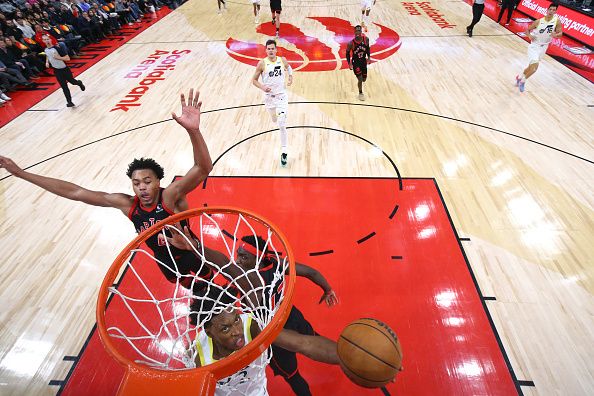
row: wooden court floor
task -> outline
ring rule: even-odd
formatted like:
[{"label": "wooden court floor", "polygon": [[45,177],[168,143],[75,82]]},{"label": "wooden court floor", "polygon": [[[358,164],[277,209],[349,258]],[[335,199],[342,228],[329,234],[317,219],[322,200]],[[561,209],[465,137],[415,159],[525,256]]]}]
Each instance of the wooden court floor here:
[{"label": "wooden court floor", "polygon": [[[594,92],[592,84],[547,56],[521,95],[513,84],[515,75],[526,66],[526,43],[486,17],[475,27],[473,39],[464,35],[472,10],[463,1],[434,1],[430,3],[453,28],[443,29],[426,15],[409,15],[400,1],[379,0],[371,13],[372,21],[397,33],[402,45],[396,52],[370,66],[365,102],[358,101],[354,75],[337,64],[331,71],[297,71],[289,91],[290,167],[278,167],[279,142],[277,133],[263,134],[227,150],[248,137],[276,128],[261,105],[263,95],[249,83],[254,67],[233,58],[227,53],[228,40],[262,44],[268,36],[256,31],[249,0],[230,1],[228,12],[217,16],[215,1],[191,0],[81,75],[87,91],[72,90],[76,109],[66,109],[62,92],[56,92],[36,106],[27,112],[0,130],[0,152],[33,172],[68,180],[92,189],[132,193],[124,169],[134,157],[151,156],[166,168],[165,181],[185,172],[192,162],[191,148],[183,130],[170,120],[170,112],[178,110],[178,93],[199,86],[203,97],[202,129],[213,159],[219,157],[212,175],[393,177],[394,168],[381,151],[393,159],[403,177],[435,177],[459,234],[470,239],[463,244],[483,295],[496,298],[486,302],[517,377],[527,381],[521,389],[525,395],[594,395],[594,300],[594,131]],[[0,264],[0,395],[52,395],[58,388],[47,384],[53,379],[65,379],[71,364],[62,357],[77,355],[93,325],[97,290],[109,264],[135,233],[128,220],[117,211],[70,202],[0,172],[0,248],[5,257]],[[302,48],[281,38],[280,45],[306,59],[302,64],[323,64],[341,48],[332,28],[311,17],[331,17],[352,23],[359,22],[359,1],[353,0],[283,1],[283,22],[293,25],[304,42],[324,44]],[[113,110],[139,84],[138,65],[156,55],[161,60],[175,52],[179,54],[161,79],[154,82],[127,111]],[[381,41],[380,26],[369,28],[371,42]],[[355,136],[363,137],[378,147],[373,149]],[[260,22],[267,22],[266,5]]]}]

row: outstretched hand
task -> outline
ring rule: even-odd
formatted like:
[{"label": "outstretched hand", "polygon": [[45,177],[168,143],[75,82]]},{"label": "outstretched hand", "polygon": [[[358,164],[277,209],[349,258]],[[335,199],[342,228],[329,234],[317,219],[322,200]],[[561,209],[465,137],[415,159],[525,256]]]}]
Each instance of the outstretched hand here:
[{"label": "outstretched hand", "polygon": [[14,163],[11,159],[3,156],[0,156],[0,168],[4,168],[5,169],[10,173],[14,175],[23,170],[19,167],[19,166]]},{"label": "outstretched hand", "polygon": [[186,99],[183,93],[180,96],[182,108],[182,112],[180,116],[178,116],[172,111],[172,117],[176,122],[189,131],[194,131],[199,130],[201,109],[202,102],[198,100],[201,92],[197,91],[194,97],[194,90],[190,89],[188,96],[188,101],[186,104]]},{"label": "outstretched hand", "polygon": [[171,233],[173,237],[166,237],[169,244],[181,250],[192,251],[195,249],[199,251],[199,244],[197,240],[193,238],[188,227],[186,226],[183,227],[183,235],[181,234],[180,227],[179,223],[175,225],[175,226]]},{"label": "outstretched hand", "polygon": [[319,303],[320,305],[323,301],[324,302],[330,307],[334,306],[334,305],[338,304],[338,299],[334,291],[330,289],[330,291],[324,293],[320,299]]}]

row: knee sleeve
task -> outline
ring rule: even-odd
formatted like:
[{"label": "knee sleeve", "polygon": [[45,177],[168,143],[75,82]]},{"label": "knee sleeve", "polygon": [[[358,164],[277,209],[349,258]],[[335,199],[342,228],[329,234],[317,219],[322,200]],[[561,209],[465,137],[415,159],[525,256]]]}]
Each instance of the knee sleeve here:
[{"label": "knee sleeve", "polygon": [[281,127],[281,128],[286,126],[287,116],[287,109],[285,108],[278,108],[276,113],[278,126]]}]

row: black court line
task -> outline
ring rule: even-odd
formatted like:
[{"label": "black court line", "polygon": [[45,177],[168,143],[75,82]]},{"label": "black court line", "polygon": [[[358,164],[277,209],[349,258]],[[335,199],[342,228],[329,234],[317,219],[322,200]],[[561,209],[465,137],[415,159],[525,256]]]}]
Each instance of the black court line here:
[{"label": "black court line", "polygon": [[471,241],[471,239],[467,237],[460,237],[459,240],[462,241]]},{"label": "black court line", "polygon": [[402,260],[403,258],[403,256],[391,256],[391,259],[396,260]]},{"label": "black court line", "polygon": [[[475,126],[518,138],[562,153],[584,161],[594,165],[594,161],[537,141],[497,129],[476,123],[455,118],[416,110],[405,109],[396,107],[358,103],[338,102],[312,101],[310,102],[302,101],[290,102],[290,104],[321,104],[344,105],[368,107],[387,109],[426,115],[432,117],[440,118]],[[136,127],[113,134],[70,149],[23,168],[25,170],[59,157],[63,155],[102,141],[147,127],[166,122],[173,121],[173,118],[159,121]],[[242,105],[203,111],[202,114],[206,114],[220,111],[265,106],[260,103],[258,104]],[[8,175],[0,179],[1,181],[13,175]],[[332,128],[316,127],[317,128],[332,130]],[[273,131],[273,130],[260,133],[261,134]]]},{"label": "black court line", "polygon": [[397,212],[399,208],[399,205],[395,205],[395,206],[389,217],[389,219],[393,219],[393,218]]},{"label": "black court line", "polygon": [[527,380],[519,380],[520,386],[533,387],[535,387],[535,383],[533,381]]},{"label": "black court line", "polygon": [[224,229],[223,228],[222,232],[225,236],[233,240],[236,240],[235,236],[231,234],[231,233]]},{"label": "black court line", "polygon": [[311,252],[310,251],[309,256],[318,256],[330,254],[334,253],[334,250],[325,250],[327,251]]},{"label": "black court line", "polygon": [[78,360],[78,356],[72,356],[66,355],[68,356],[64,356],[63,359],[65,361],[76,361]]},{"label": "black court line", "polygon": [[563,150],[531,139],[498,129],[473,122],[459,119],[454,117],[444,116],[417,110],[413,110],[389,106],[357,103],[335,102],[314,101],[304,102],[289,102],[293,104],[323,104],[344,105],[346,104],[354,106],[360,106],[378,108],[395,110],[425,115],[433,117],[440,118],[475,126],[518,138],[562,153],[587,162],[594,164],[594,160],[590,160],[569,152]]},{"label": "black court line", "polygon": [[481,290],[473,270],[471,266],[463,246],[460,240],[459,235],[456,229],[449,211],[436,179],[434,179],[434,183],[453,232],[456,237],[460,249],[462,253],[473,282],[486,315],[492,330],[509,372],[511,376],[518,394],[519,395],[524,396],[518,379],[512,366],[508,356],[489,311],[485,301]]},{"label": "black court line", "polygon": [[587,105],[587,107],[594,107],[594,105]]},{"label": "black court line", "polygon": [[485,301],[496,301],[496,297],[490,296],[484,296],[481,298]]},{"label": "black court line", "polygon": [[[319,129],[332,131],[341,133],[360,139],[374,147],[379,148],[384,156],[391,164],[397,174],[399,186],[399,190],[403,190],[403,184],[401,175],[395,163],[388,154],[384,151],[377,145],[370,141],[364,138],[353,133],[338,129],[320,126],[298,125],[300,126],[290,126],[285,129]],[[237,142],[228,148],[217,157],[213,163],[213,168],[221,158],[234,148],[247,141],[251,139],[267,133],[269,133],[279,130],[277,129],[273,129],[261,132],[256,134],[252,135]],[[205,187],[206,183],[204,183],[203,188]]]},{"label": "black court line", "polygon": [[26,112],[54,112],[61,111],[58,109],[28,109],[30,110],[26,110]]},{"label": "black court line", "polygon": [[48,385],[53,386],[63,386],[65,382],[66,381],[60,380],[50,380],[50,383],[49,381]]},{"label": "black court line", "polygon": [[360,244],[368,240],[377,234],[376,233],[374,230],[373,232],[372,232],[366,236],[358,240],[357,239],[357,244]]},{"label": "black court line", "polygon": [[383,387],[380,388],[380,389],[382,392],[384,396],[390,396],[390,394],[388,390],[387,390],[385,386]]}]

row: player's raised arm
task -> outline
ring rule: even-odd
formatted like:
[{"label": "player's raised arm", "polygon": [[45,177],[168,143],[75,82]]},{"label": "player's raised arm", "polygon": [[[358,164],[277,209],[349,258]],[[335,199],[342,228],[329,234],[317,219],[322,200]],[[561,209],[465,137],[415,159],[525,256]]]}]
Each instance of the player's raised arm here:
[{"label": "player's raised arm", "polygon": [[50,192],[65,198],[86,203],[94,206],[111,207],[119,209],[127,215],[132,203],[132,199],[129,195],[118,193],[109,193],[89,190],[73,183],[53,178],[38,175],[24,170],[17,165],[9,158],[0,156],[0,168],[3,168],[16,177],[20,178],[38,186]]},{"label": "player's raised arm", "polygon": [[187,102],[184,94],[180,94],[182,110],[180,117],[173,113],[172,114],[173,119],[180,125],[185,128],[189,135],[193,150],[194,160],[194,165],[186,174],[183,178],[174,182],[166,188],[162,195],[166,203],[173,204],[169,207],[174,207],[180,199],[199,185],[208,175],[213,167],[211,158],[206,144],[200,130],[201,107],[202,103],[199,99],[200,94],[197,90],[194,95],[194,90],[190,89]]},{"label": "player's raised arm", "polygon": [[279,335],[272,344],[293,352],[300,353],[314,360],[325,363],[332,364],[339,364],[339,360],[337,350],[337,343],[323,336],[315,336],[303,335],[292,330],[283,329]]}]

